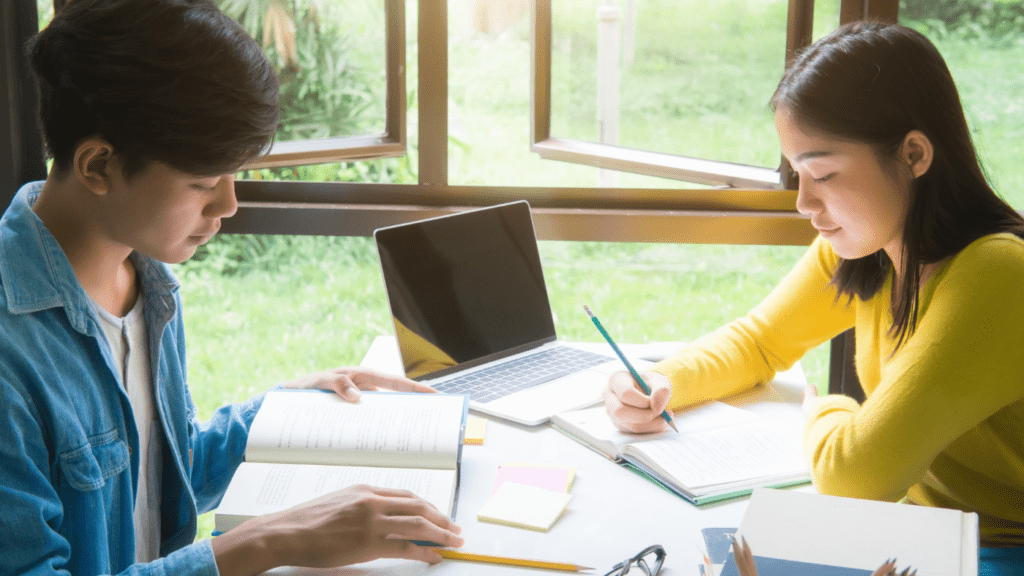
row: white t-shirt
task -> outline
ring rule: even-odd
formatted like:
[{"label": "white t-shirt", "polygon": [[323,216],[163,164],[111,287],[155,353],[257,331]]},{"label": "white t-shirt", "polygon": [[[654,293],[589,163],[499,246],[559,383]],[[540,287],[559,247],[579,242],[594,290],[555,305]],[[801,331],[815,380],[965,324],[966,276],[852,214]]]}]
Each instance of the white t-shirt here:
[{"label": "white t-shirt", "polygon": [[148,349],[148,337],[143,312],[143,299],[140,295],[131,311],[123,318],[118,318],[93,302],[115,361],[121,359],[121,384],[125,387],[132,409],[140,440],[139,473],[134,512],[136,562],[150,562],[160,556],[160,498],[162,447],[160,424],[155,407]]}]

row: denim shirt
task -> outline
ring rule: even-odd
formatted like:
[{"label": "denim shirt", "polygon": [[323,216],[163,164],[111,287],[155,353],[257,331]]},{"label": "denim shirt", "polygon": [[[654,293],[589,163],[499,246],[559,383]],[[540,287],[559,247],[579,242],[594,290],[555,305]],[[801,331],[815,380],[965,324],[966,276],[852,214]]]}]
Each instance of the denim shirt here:
[{"label": "denim shirt", "polygon": [[88,298],[59,244],[30,209],[43,185],[40,181],[23,186],[0,221],[0,405],[8,420],[0,431],[0,574],[218,574],[209,540],[194,543],[197,514],[215,508],[243,456],[248,430],[263,397],[222,408],[205,424],[198,422],[186,381],[185,346],[178,285],[168,266],[138,254],[131,254],[142,289],[155,401],[164,440],[161,503],[161,558],[147,564],[135,564],[133,512],[138,465],[139,440],[127,394],[120,383],[120,373]]}]

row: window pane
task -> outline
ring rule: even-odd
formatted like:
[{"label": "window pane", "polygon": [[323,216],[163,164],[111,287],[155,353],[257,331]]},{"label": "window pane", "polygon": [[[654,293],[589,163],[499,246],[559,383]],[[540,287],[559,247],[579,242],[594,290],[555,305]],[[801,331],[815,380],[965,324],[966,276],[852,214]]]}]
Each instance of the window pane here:
[{"label": "window pane", "polygon": [[[301,32],[297,23],[297,39],[306,34],[307,52],[320,54],[331,50],[333,57],[322,60],[333,64],[320,64],[320,60],[303,70],[283,65],[273,37],[265,48],[282,84],[281,126],[276,136],[277,141],[353,136],[379,135],[385,132],[386,106],[386,65],[385,38],[386,28],[384,0],[300,0],[294,13],[312,15],[317,33]],[[417,182],[414,154],[395,157],[247,170],[238,174],[239,179],[390,183],[413,184]],[[274,0],[220,0],[220,7],[237,18],[260,42],[265,28],[262,20],[250,21],[253,14],[259,14],[260,6]],[[416,94],[416,0],[406,2],[406,95]],[[347,94],[347,100],[324,98],[310,90],[314,82],[334,82],[334,89]],[[416,110],[414,97],[406,113],[409,141],[415,143]],[[343,68],[339,77],[331,76],[331,66]],[[285,101],[294,102],[301,93],[300,106],[289,106]],[[306,121],[317,115],[324,121]],[[246,11],[236,12],[244,6]]]},{"label": "window pane", "polygon": [[996,191],[1017,210],[1024,210],[1024,172],[1020,168],[1020,143],[1024,135],[1024,97],[1021,92],[1019,69],[1024,57],[1024,4],[1017,2],[933,2],[929,0],[907,0],[901,3],[901,22],[922,32],[933,41],[945,59],[958,88],[975,145]]},{"label": "window pane", "polygon": [[[592,167],[542,159],[530,150],[531,86],[530,0],[449,0],[449,183],[455,185],[571,186],[598,186],[600,170]],[[673,180],[624,173],[619,175],[618,185],[628,187],[680,188],[681,182]],[[695,185],[684,184],[688,188],[701,188]]]},{"label": "window pane", "polygon": [[817,40],[835,30],[839,25],[839,17],[841,5],[841,0],[815,0],[814,5],[814,19],[812,35],[812,42]]},{"label": "window pane", "polygon": [[53,0],[36,0],[39,25],[39,31],[46,27],[53,18],[54,14],[54,4]]},{"label": "window pane", "polygon": [[[766,105],[783,71],[785,57],[787,0],[733,0],[717,2],[694,0],[560,0],[553,2],[551,136],[772,168],[778,166],[780,156],[773,121]],[[614,81],[606,91],[599,90],[599,70],[610,70],[621,69],[618,111],[614,110]],[[598,58],[605,46],[614,46],[616,35],[621,39],[619,50],[611,50],[605,59]],[[609,137],[608,125],[618,122],[618,138]],[[607,107],[600,118],[598,107]],[[602,26],[612,32],[601,33]]]},{"label": "window pane", "polygon": [[219,0],[220,9],[240,21],[247,31],[262,44],[278,75],[281,87],[281,124],[275,139],[283,141],[380,134],[385,131],[385,14],[383,0],[297,0],[286,2],[275,0]]},{"label": "window pane", "polygon": [[[590,305],[617,341],[635,343],[666,341],[690,342],[746,314],[776,286],[806,251],[807,247],[660,244],[544,241],[541,245],[544,273],[560,339],[601,342],[601,337],[582,310],[584,304]],[[828,343],[810,352],[801,362],[809,382],[828,389]]]}]

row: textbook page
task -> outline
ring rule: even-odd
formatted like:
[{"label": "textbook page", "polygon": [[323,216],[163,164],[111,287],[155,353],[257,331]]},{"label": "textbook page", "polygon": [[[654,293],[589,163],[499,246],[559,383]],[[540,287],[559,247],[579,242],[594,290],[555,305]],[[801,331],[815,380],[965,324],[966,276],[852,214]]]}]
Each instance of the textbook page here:
[{"label": "textbook page", "polygon": [[436,394],[375,393],[364,392],[357,403],[346,402],[335,394],[315,391],[275,390],[268,392],[251,428],[246,449],[246,460],[252,462],[304,463],[453,469],[457,467],[466,402],[464,396]]},{"label": "textbook page", "polygon": [[253,517],[278,512],[337,490],[359,484],[408,490],[451,516],[457,487],[457,471],[431,469],[327,466],[321,465],[243,462],[237,470],[215,514],[215,530],[224,532]]}]

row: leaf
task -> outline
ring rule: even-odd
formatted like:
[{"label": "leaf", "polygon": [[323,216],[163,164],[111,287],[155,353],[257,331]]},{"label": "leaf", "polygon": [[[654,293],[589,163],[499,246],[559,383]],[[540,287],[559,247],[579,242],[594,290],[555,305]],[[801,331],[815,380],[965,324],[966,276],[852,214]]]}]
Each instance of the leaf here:
[{"label": "leaf", "polygon": [[275,48],[284,60],[284,67],[292,65],[298,66],[299,62],[296,44],[296,30],[294,20],[286,8],[278,2],[273,2],[268,6],[265,18],[265,24],[263,40],[265,46],[269,45],[271,36],[273,37]]}]

